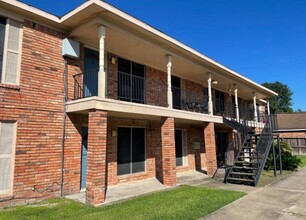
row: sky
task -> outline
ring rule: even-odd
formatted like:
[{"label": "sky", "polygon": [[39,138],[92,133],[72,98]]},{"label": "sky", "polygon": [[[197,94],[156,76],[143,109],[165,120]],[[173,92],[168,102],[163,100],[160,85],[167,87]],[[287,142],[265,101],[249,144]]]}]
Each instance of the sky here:
[{"label": "sky", "polygon": [[[293,94],[293,109],[306,111],[306,0],[188,0],[106,0],[106,2],[146,23],[215,60],[258,83],[279,81],[284,84],[288,85]],[[84,2],[84,0],[23,0],[21,1],[56,15],[61,16]]]}]

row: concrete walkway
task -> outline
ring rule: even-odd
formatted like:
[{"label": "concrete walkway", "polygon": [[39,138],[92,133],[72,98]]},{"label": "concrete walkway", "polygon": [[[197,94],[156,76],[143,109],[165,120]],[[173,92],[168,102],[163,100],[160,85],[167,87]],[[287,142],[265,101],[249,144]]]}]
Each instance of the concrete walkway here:
[{"label": "concrete walkway", "polygon": [[283,178],[272,184],[262,188],[258,188],[244,197],[228,205],[203,219],[223,220],[226,219],[244,220],[246,219],[251,220],[278,219],[285,220],[306,219],[306,167]]}]

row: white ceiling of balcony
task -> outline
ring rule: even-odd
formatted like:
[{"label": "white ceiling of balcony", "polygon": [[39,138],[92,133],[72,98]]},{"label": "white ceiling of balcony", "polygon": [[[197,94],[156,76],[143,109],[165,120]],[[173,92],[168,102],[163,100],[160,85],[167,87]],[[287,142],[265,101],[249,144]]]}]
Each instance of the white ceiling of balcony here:
[{"label": "white ceiling of balcony", "polygon": [[114,15],[107,14],[107,17],[96,17],[82,24],[70,33],[70,37],[82,42],[86,45],[98,50],[99,46],[99,39],[98,34],[99,24],[102,24],[106,26],[105,49],[109,52],[113,53],[119,56],[166,72],[167,68],[167,55],[172,54],[172,74],[207,86],[208,72],[212,72],[212,78],[219,83],[211,86],[216,89],[227,93],[230,89],[233,95],[233,85],[237,84],[240,97],[247,100],[251,100],[253,97],[253,92],[257,91],[257,98],[264,99],[267,97],[267,93],[261,91],[253,85],[248,82],[233,75],[221,73],[214,65],[208,62],[204,63],[200,63],[198,58],[191,53],[184,52],[176,46],[162,42],[150,33],[143,30],[141,32],[130,26],[125,26],[121,23],[115,22]]}]

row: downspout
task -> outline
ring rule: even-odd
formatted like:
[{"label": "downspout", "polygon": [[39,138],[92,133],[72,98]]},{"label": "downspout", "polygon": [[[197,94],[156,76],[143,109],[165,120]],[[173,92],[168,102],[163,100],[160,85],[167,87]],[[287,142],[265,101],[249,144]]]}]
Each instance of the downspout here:
[{"label": "downspout", "polygon": [[63,192],[64,174],[64,150],[65,146],[66,128],[66,119],[67,115],[66,108],[66,104],[68,100],[68,66],[66,58],[64,61],[65,65],[64,80],[64,99],[63,114],[63,118],[62,137],[62,144],[61,163],[61,172],[60,189],[60,193],[61,197],[63,196]]}]

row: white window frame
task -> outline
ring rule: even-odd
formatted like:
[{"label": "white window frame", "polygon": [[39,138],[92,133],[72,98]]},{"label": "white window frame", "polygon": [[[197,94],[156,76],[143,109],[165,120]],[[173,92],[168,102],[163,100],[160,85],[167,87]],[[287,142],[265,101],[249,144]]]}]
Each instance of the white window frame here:
[{"label": "white window frame", "polygon": [[19,20],[15,20],[16,21],[20,23],[19,29],[20,27],[19,42],[18,55],[17,68],[16,83],[11,83],[5,82],[6,74],[7,53],[8,51],[14,53],[16,53],[16,51],[8,49],[8,41],[9,31],[11,20],[14,20],[6,16],[2,16],[0,13],[0,16],[6,18],[6,26],[5,30],[4,47],[3,53],[2,70],[1,79],[0,83],[4,84],[19,85],[20,80],[21,64],[22,45],[23,33],[23,24]]},{"label": "white window frame", "polygon": [[[14,124],[13,135],[12,149],[11,153],[12,151],[10,158],[11,156],[11,178],[10,189],[6,190],[0,190],[0,196],[7,195],[12,195],[13,193],[13,185],[14,177],[15,159],[15,154],[16,144],[17,126],[17,122],[10,122],[0,121],[0,133],[1,135],[2,124],[3,123],[9,123]],[[0,158],[5,158],[8,156],[6,155],[0,155]],[[1,139],[1,136],[0,137]]]}]

